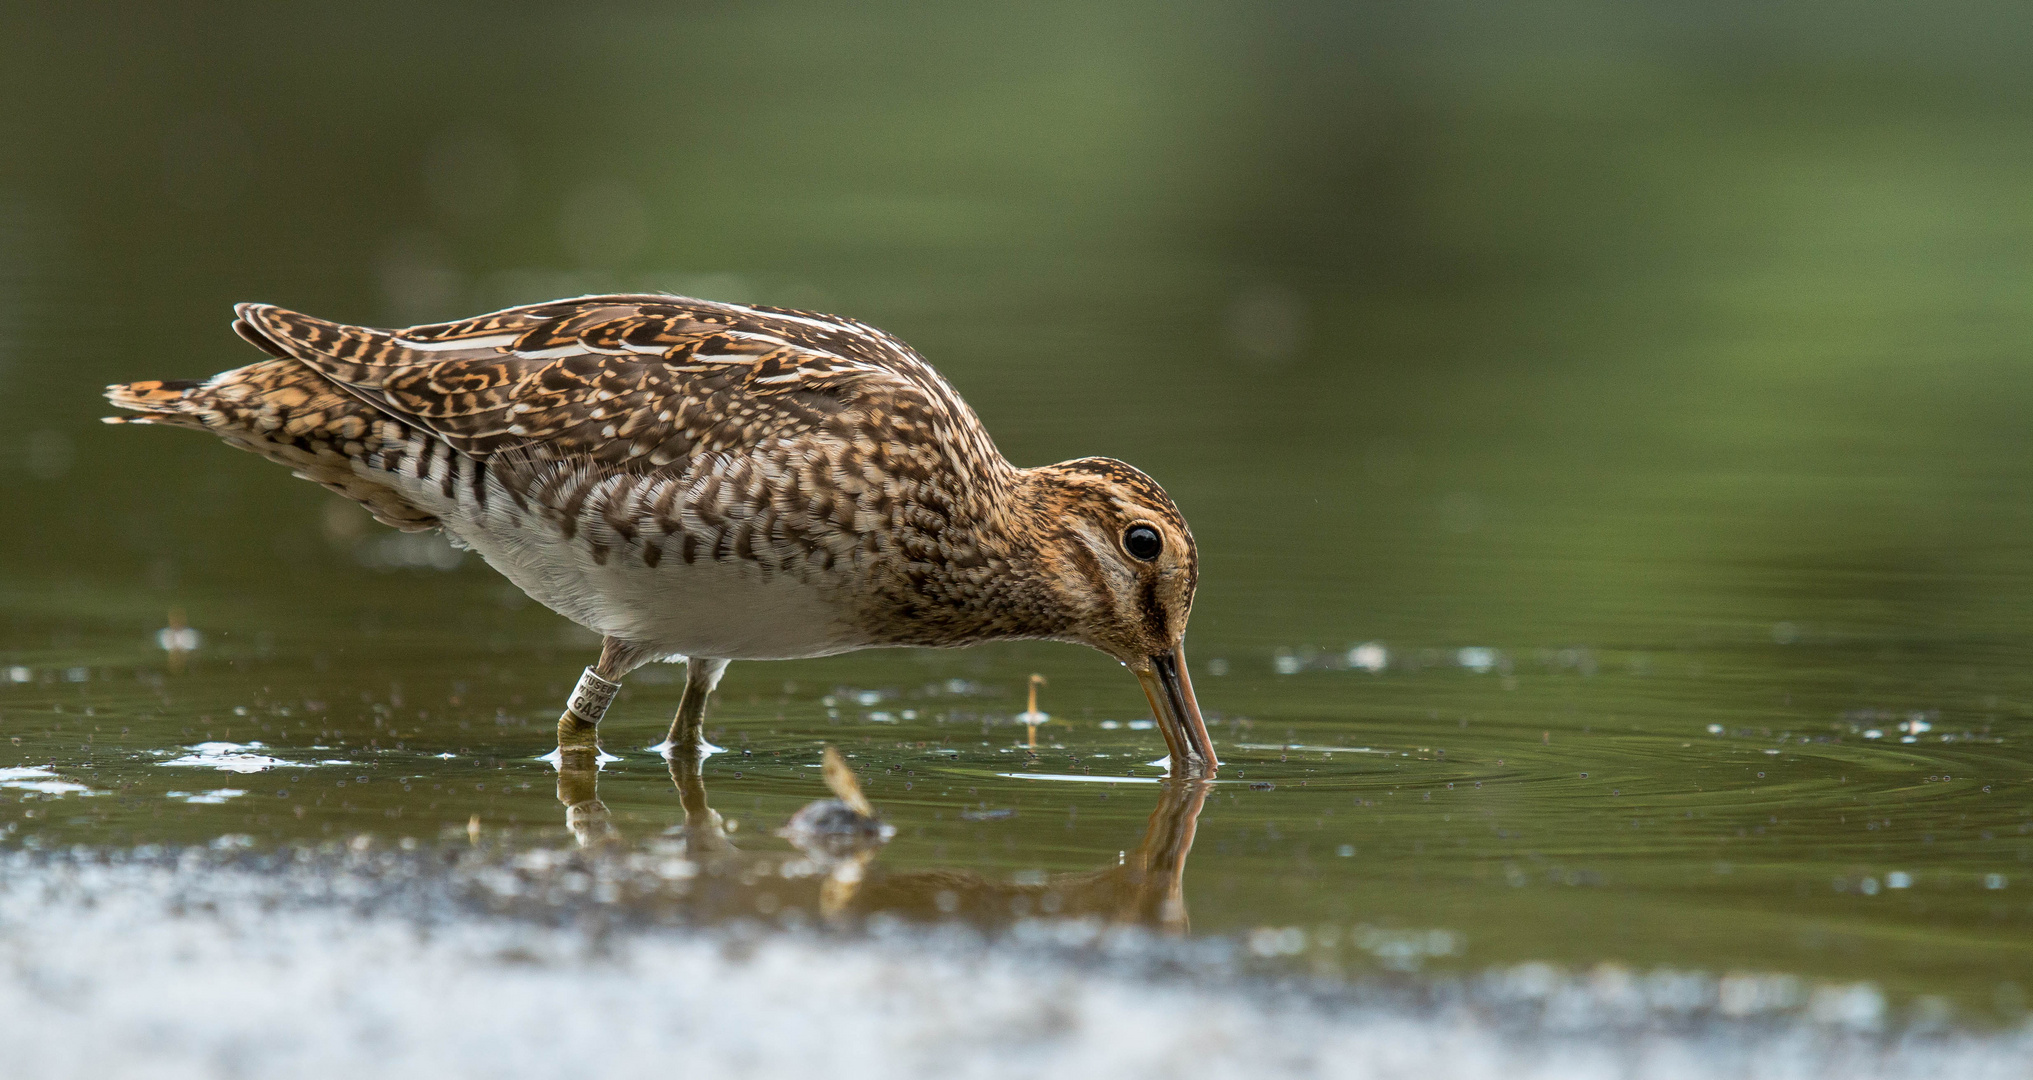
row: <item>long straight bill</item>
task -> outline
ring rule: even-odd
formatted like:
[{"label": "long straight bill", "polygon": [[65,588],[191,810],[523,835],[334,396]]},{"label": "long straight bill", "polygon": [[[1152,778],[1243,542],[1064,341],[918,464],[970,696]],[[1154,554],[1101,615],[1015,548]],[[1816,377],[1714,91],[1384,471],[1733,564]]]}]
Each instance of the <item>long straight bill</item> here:
[{"label": "long straight bill", "polygon": [[1147,667],[1135,669],[1169,749],[1173,776],[1211,775],[1219,764],[1191,685],[1181,645],[1168,653],[1160,653],[1149,658]]}]

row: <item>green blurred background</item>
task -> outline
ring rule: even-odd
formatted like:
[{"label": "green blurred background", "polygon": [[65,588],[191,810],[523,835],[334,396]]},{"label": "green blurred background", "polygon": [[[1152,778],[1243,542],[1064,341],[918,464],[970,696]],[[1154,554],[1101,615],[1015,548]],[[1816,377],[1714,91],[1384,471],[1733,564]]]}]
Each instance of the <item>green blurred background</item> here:
[{"label": "green blurred background", "polygon": [[1969,638],[2023,629],[2028,427],[2033,136],[2026,9],[2005,3],[1867,4],[767,5],[84,5],[15,10],[0,51],[0,338],[0,582],[14,612],[45,597],[71,611],[183,586],[315,589],[341,605],[385,600],[383,577],[330,556],[322,493],[193,437],[96,428],[98,385],[121,378],[203,376],[251,356],[225,329],[231,302],[257,298],[344,320],[400,325],[588,290],[655,289],[849,312],[899,333],[948,373],[1019,464],[1104,452],[1137,461],[1169,484],[1197,526],[1208,565],[1195,637],[1251,648],[1369,636],[1566,642],[1794,624]]},{"label": "green blurred background", "polygon": [[[952,379],[1017,464],[1110,453],[1157,475],[1193,522],[1204,562],[1190,652],[1222,738],[1374,743],[1407,756],[1401,765],[1312,764],[1234,750],[1239,769],[1284,783],[1275,800],[1212,802],[1187,888],[1205,929],[1330,918],[1469,928],[1467,958],[1769,966],[1891,983],[2020,1016],[2033,879],[2033,676],[2033,363],[2033,16],[2022,3],[1557,3],[555,6],[392,4],[14,7],[0,40],[0,665],[28,675],[0,692],[0,724],[31,739],[20,760],[60,764],[132,727],[129,758],[206,736],[366,740],[427,703],[413,735],[524,767],[589,644],[468,557],[392,536],[321,490],[191,433],[100,427],[102,383],[206,375],[256,358],[227,328],[234,301],[263,300],[342,320],[397,326],[589,291],[652,289],[853,314],[906,338]],[[1088,721],[1140,713],[1134,682],[1079,649],[1029,645],[733,668],[720,717],[740,734],[839,737],[818,696],[835,683],[896,688],[967,675],[1009,695],[1042,669],[1068,746],[1138,754]],[[886,861],[1093,865],[1132,841],[1148,803],[1087,801],[1079,836],[953,831],[935,792],[889,783],[874,794],[908,829]],[[107,799],[67,823],[73,840],[399,827],[369,819],[164,815]],[[617,811],[667,821],[669,786],[653,766],[608,782]],[[715,791],[780,817],[815,792],[809,778],[746,779]],[[205,650],[165,685],[155,635],[173,609],[205,633]],[[945,792],[1023,803],[983,749]],[[519,814],[557,828],[560,813],[536,774]],[[1388,673],[1349,671],[1351,645],[1386,642]],[[634,720],[668,707],[676,688],[631,687]],[[261,708],[312,698],[319,719],[260,720]],[[429,804],[453,828],[492,800]],[[1921,882],[1896,902],[1877,882],[1895,868]]]}]

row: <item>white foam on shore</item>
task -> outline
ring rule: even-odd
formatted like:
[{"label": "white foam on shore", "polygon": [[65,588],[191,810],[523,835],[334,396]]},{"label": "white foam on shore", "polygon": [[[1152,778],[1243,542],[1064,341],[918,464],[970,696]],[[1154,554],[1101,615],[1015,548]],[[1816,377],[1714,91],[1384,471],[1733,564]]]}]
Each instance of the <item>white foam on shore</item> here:
[{"label": "white foam on shore", "polygon": [[435,914],[386,903],[356,905],[342,882],[213,866],[178,871],[174,863],[47,867],[15,863],[0,879],[0,1033],[8,1075],[48,1077],[555,1077],[565,1071],[617,1077],[1091,1077],[1126,1080],[1148,1077],[1559,1078],[1955,1077],[1959,1080],[2023,1079],[2033,1058],[2033,1031],[1887,1036],[1789,1017],[1679,1025],[1619,1011],[1567,975],[1536,991],[1569,996],[1560,1014],[1522,1023],[1494,997],[1421,1007],[1286,992],[1249,978],[1134,975],[1101,947],[1083,964],[1017,945],[942,944],[940,933],[863,936],[644,928],[601,932],[441,908]]}]

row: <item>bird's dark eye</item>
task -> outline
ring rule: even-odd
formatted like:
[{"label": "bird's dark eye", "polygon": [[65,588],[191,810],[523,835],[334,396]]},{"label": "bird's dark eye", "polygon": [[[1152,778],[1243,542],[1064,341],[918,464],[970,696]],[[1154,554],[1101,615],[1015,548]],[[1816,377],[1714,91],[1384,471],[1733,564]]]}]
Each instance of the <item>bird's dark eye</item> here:
[{"label": "bird's dark eye", "polygon": [[1123,536],[1123,546],[1132,557],[1140,561],[1149,562],[1156,559],[1163,550],[1163,541],[1158,531],[1147,525],[1135,525],[1126,530]]}]

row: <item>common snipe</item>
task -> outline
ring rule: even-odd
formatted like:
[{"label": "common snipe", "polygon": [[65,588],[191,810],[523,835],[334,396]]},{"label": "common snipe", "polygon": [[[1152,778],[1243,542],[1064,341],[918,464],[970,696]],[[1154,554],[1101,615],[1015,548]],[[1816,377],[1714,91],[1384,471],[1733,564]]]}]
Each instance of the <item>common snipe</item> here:
[{"label": "common snipe", "polygon": [[1091,457],[1035,468],[1012,467],[953,388],[906,344],[867,324],[833,316],[654,295],[576,298],[395,331],[336,324],[268,305],[240,304],[234,330],[273,358],[196,381],[143,381],[109,387],[111,402],[144,415],[110,420],[205,429],[363,504],[380,521],[407,531],[441,528],[542,604],[605,637],[600,660],[585,671],[560,722],[561,745],[586,745],[625,673],[653,659],[688,657],[688,683],[669,746],[697,746],[705,701],[729,660],[813,657],[879,646],[957,646],[997,639],[1056,639],[1094,646],[1137,673],[1166,738],[1175,773],[1209,773],[1218,763],[1192,691],[1181,645],[1196,585],[1196,548],[1184,518],[1157,482],[1122,461]]}]

